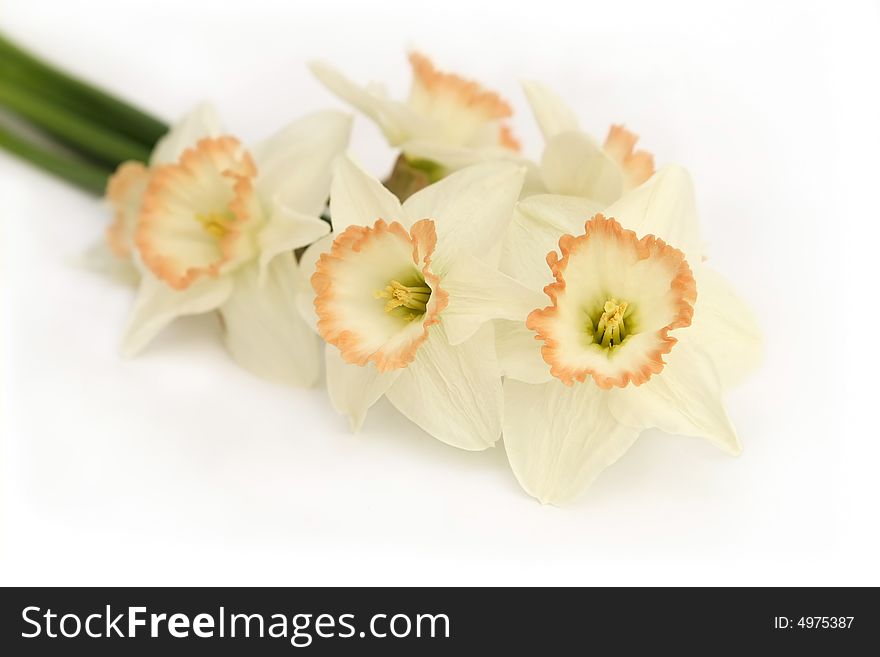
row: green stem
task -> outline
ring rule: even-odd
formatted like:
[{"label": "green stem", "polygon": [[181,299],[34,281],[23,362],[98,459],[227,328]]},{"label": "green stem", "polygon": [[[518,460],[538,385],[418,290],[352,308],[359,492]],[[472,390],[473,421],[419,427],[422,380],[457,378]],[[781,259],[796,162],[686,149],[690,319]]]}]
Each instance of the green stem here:
[{"label": "green stem", "polygon": [[69,157],[48,151],[33,144],[12,133],[0,125],[0,147],[63,179],[97,195],[103,195],[107,180],[111,173],[108,169],[81,162]]},{"label": "green stem", "polygon": [[20,88],[16,88],[0,80],[0,105],[6,108],[68,143],[81,152],[92,155],[108,165],[115,166],[126,160],[148,161],[150,153],[149,148],[124,136],[113,133],[89,121],[60,107],[52,105]]},{"label": "green stem", "polygon": [[18,78],[25,77],[30,80],[29,87],[43,90],[46,96],[64,100],[66,106],[70,109],[93,119],[150,148],[168,131],[168,124],[93,86],[60,71],[22,49],[0,34],[0,58],[7,68],[19,69]]}]

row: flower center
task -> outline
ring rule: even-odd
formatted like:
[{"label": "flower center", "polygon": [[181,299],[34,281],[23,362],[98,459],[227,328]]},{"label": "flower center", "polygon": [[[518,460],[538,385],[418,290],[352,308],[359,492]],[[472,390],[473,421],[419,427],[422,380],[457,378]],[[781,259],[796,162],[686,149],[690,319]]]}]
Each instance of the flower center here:
[{"label": "flower center", "polygon": [[592,337],[593,342],[607,349],[620,345],[625,339],[628,333],[625,321],[625,315],[629,304],[625,301],[619,302],[613,297],[607,300],[602,307],[601,315],[595,318],[587,317],[587,331]]},{"label": "flower center", "polygon": [[410,321],[425,313],[427,309],[427,304],[431,295],[431,288],[424,284],[424,280],[412,281],[410,285],[405,285],[397,280],[393,280],[382,290],[375,291],[374,296],[378,299],[387,299],[384,309],[386,313],[394,313],[406,320]]},{"label": "flower center", "polygon": [[228,224],[233,221],[235,217],[232,212],[226,211],[221,212],[197,213],[194,218],[202,225],[203,229],[211,236],[219,239],[225,236],[228,231]]}]

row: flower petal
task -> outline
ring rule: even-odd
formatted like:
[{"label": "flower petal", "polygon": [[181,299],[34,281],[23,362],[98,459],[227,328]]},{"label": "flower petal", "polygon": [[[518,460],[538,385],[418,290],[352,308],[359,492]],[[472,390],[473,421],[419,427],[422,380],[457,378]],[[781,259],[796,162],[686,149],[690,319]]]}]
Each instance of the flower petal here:
[{"label": "flower petal", "polygon": [[257,238],[260,252],[259,258],[260,276],[264,276],[269,263],[279,254],[291,252],[297,249],[311,244],[329,233],[330,229],[329,224],[318,217],[302,213],[288,207],[275,203],[272,209],[269,222],[260,232]]},{"label": "flower petal", "polygon": [[166,326],[179,316],[202,314],[219,308],[232,294],[233,284],[229,277],[210,278],[197,281],[184,290],[174,290],[148,272],[143,272],[140,285],[128,326],[124,334],[122,351],[124,356],[133,357],[143,349]]},{"label": "flower petal", "polygon": [[572,109],[551,89],[536,81],[523,81],[522,85],[533,113],[546,141],[560,133],[578,129],[578,120]]},{"label": "flower petal", "polygon": [[485,321],[492,319],[504,319],[524,321],[529,312],[545,304],[546,296],[527,287],[473,256],[466,256],[454,261],[442,282],[443,288],[449,295],[449,303],[442,315],[442,321],[451,345],[459,344],[474,334]]},{"label": "flower petal", "polygon": [[413,222],[407,220],[396,197],[378,181],[364,171],[347,156],[342,156],[336,160],[331,188],[331,212],[333,231],[339,235],[351,226],[372,226],[379,218],[389,223],[398,222],[408,229]]},{"label": "flower petal", "polygon": [[627,193],[604,211],[605,216],[616,219],[626,228],[633,230],[640,235],[654,234],[684,252],[688,261],[695,264],[701,262],[703,251],[692,181],[690,176],[684,168],[670,165],[662,168],[643,185]]},{"label": "flower petal", "polygon": [[569,500],[586,487],[607,467],[612,464],[628,450],[639,434],[639,430],[619,423],[608,409],[608,395],[590,382],[568,387],[557,381],[534,385],[507,378],[504,383],[504,444],[512,470],[523,488],[543,503],[557,504]]},{"label": "flower petal", "polygon": [[344,361],[338,349],[331,345],[326,345],[325,352],[327,387],[331,403],[338,412],[348,417],[351,430],[356,432],[361,429],[368,410],[388,389],[398,378],[402,370],[393,370],[386,372],[379,372],[373,363],[362,366],[351,364]]},{"label": "flower petal", "polygon": [[559,238],[565,234],[576,234],[582,231],[585,221],[601,210],[601,205],[589,199],[551,195],[536,195],[520,201],[517,205],[504,241],[500,265],[500,270],[534,290],[540,290],[553,279],[545,259],[548,253],[557,249]]},{"label": "flower petal", "polygon": [[396,145],[416,134],[426,134],[425,121],[405,103],[394,101],[374,92],[371,88],[362,87],[354,83],[330,66],[322,62],[310,62],[309,68],[319,81],[333,93],[365,114],[377,124],[392,145]]},{"label": "flower petal", "polygon": [[407,367],[386,394],[391,403],[404,415],[442,442],[467,450],[482,450],[495,443],[501,434],[502,397],[500,374],[494,346],[493,326],[486,324],[469,340],[457,346],[450,346],[443,327],[438,325],[431,328],[428,340],[421,346],[414,361]]},{"label": "flower petal", "polygon": [[513,208],[523,184],[525,169],[509,163],[495,162],[476,165],[457,172],[411,196],[403,205],[403,210],[410,223],[425,218],[434,219],[437,233],[437,246],[432,260],[434,272],[445,273],[455,259],[469,254],[484,258],[501,241],[511,219]]},{"label": "flower petal", "polygon": [[268,268],[265,280],[260,284],[257,266],[246,267],[236,274],[234,292],[220,309],[225,325],[225,343],[230,353],[239,364],[261,378],[274,382],[299,387],[313,386],[317,380],[320,370],[318,340],[300,314],[296,300],[299,276],[293,254],[287,253],[274,259]]},{"label": "flower petal", "polygon": [[624,190],[624,180],[622,170],[605,152],[600,146],[584,133],[577,131],[570,131],[558,134],[548,140],[541,160],[541,172],[543,181],[548,191],[555,194],[575,196],[591,199],[603,205],[607,205],[619,199]]},{"label": "flower petal", "polygon": [[543,383],[553,380],[549,367],[543,359],[541,352],[541,343],[537,338],[535,332],[527,328],[524,323],[505,320],[496,320],[494,324],[496,337],[496,349],[502,374],[507,377],[533,384]]},{"label": "flower petal", "polygon": [[165,135],[158,141],[150,157],[150,166],[164,165],[176,162],[185,150],[193,146],[200,140],[207,137],[217,137],[225,133],[224,128],[212,104],[204,103],[188,113]]},{"label": "flower petal", "polygon": [[717,368],[723,388],[728,388],[740,382],[759,366],[763,353],[763,338],[756,318],[752,310],[737,294],[722,275],[703,265],[698,271],[698,294],[692,326],[688,331],[691,338],[705,351]]},{"label": "flower petal", "polygon": [[610,390],[609,409],[619,421],[630,426],[641,428],[657,427],[668,433],[705,438],[731,454],[739,454],[741,446],[721,400],[721,384],[717,371],[708,355],[684,332],[676,345],[666,357],[667,361],[662,372],[642,385]]},{"label": "flower petal", "polygon": [[331,252],[335,235],[331,233],[321,238],[305,249],[300,259],[299,270],[301,283],[304,287],[304,291],[297,296],[297,303],[302,317],[314,332],[318,333],[317,323],[318,319],[314,304],[315,294],[311,285],[310,280],[316,269],[317,263],[322,254]]},{"label": "flower petal", "polygon": [[272,199],[273,203],[307,214],[320,215],[326,206],[330,188],[332,164],[336,157],[345,152],[350,136],[352,120],[350,115],[335,111],[320,111],[305,116],[252,149],[258,171],[255,187],[263,198]]}]

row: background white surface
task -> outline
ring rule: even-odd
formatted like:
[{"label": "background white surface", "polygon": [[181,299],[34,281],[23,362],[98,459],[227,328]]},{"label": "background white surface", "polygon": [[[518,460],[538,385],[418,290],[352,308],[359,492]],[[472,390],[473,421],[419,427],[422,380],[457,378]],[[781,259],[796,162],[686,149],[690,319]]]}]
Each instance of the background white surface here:
[{"label": "background white surface", "polygon": [[[516,80],[537,77],[558,90],[579,112],[585,128],[602,138],[611,122],[626,122],[660,163],[677,162],[692,170],[712,262],[755,304],[767,334],[764,369],[727,398],[746,450],[735,460],[701,441],[649,432],[576,503],[564,508],[543,507],[519,490],[500,446],[478,454],[457,451],[429,438],[383,402],[373,410],[361,435],[351,435],[322,392],[275,388],[238,369],[225,357],[215,320],[202,318],[176,323],[139,359],[126,362],[116,354],[132,291],[75,266],[78,256],[101,235],[110,215],[98,202],[0,153],[0,318],[2,329],[2,396],[0,400],[0,582],[7,584],[879,584],[876,395],[878,101],[878,7],[870,3],[732,3],[432,2],[222,2],[6,0],[0,9],[0,26],[10,37],[170,120],[204,98],[215,100],[230,127],[246,140],[261,138],[306,111],[341,104],[306,73],[305,60],[325,58],[357,80],[382,79],[403,95],[410,79],[404,49],[418,46],[444,68],[478,78],[510,99],[517,112],[515,130],[534,157],[542,145]],[[377,175],[385,174],[394,156],[371,123],[359,117],[351,151]]]}]

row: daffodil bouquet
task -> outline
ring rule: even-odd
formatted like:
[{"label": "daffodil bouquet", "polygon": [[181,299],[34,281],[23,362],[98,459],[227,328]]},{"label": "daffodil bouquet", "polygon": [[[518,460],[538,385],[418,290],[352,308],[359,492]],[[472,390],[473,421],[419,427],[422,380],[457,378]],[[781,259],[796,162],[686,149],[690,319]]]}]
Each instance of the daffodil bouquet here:
[{"label": "daffodil bouquet", "polygon": [[323,62],[309,68],[328,89],[375,122],[400,156],[383,181],[363,169],[346,152],[353,118],[331,109],[303,116],[260,143],[246,146],[226,128],[210,105],[200,105],[172,126],[64,73],[0,37],[0,146],[86,190],[104,195],[113,215],[97,253],[107,272],[123,273],[136,286],[130,320],[121,339],[123,355],[136,356],[171,322],[182,315],[217,313],[230,356],[257,376],[292,386],[312,386],[319,382],[323,352],[327,392],[334,407],[359,431],[371,406],[383,396],[407,418],[440,441],[464,450],[484,450],[502,439],[513,471],[523,488],[544,503],[561,503],[573,497],[624,454],[644,429],[703,437],[734,455],[742,448],[722,402],[722,392],[757,367],[762,341],[751,311],[722,276],[707,266],[689,173],[677,165],[655,169],[653,155],[636,148],[637,136],[619,124],[611,127],[603,144],[579,128],[577,116],[554,92],[533,81],[523,87],[546,142],[539,162],[525,157],[511,127],[511,105],[475,82],[438,70],[424,54],[411,53],[412,85],[408,99],[394,99],[377,83],[361,86]]}]

